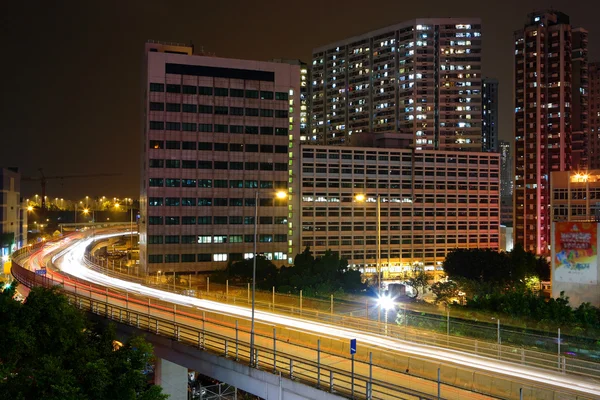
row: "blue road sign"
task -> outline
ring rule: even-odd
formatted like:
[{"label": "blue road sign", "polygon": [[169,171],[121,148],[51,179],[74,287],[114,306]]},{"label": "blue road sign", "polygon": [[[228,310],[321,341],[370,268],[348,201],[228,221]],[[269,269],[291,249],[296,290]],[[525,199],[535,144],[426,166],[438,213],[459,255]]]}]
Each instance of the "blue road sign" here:
[{"label": "blue road sign", "polygon": [[357,344],[357,340],[355,339],[351,339],[350,342],[350,354],[356,354]]},{"label": "blue road sign", "polygon": [[46,269],[36,269],[35,272],[37,275],[41,275],[45,276],[46,274]]}]

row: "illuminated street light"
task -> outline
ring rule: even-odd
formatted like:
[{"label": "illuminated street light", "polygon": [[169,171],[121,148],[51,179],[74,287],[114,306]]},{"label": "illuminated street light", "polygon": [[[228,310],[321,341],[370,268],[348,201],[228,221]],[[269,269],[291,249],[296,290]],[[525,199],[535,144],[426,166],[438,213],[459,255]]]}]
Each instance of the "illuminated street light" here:
[{"label": "illuminated street light", "polygon": [[33,211],[34,207],[33,209],[33,206],[29,206],[26,208],[28,209],[26,210],[30,212]]},{"label": "illuminated street light", "polygon": [[[254,225],[253,261],[252,284],[252,295],[251,318],[250,345],[250,366],[255,367],[254,341],[255,331],[254,333],[255,317],[255,294],[256,272],[257,247],[258,237],[257,231],[258,223],[259,190],[255,191],[255,202]],[[279,199],[284,199],[288,197],[287,193],[283,191],[275,192],[275,197]]]},{"label": "illuminated street light", "polygon": [[388,331],[388,311],[394,308],[395,307],[395,303],[393,298],[392,298],[388,295],[383,295],[385,296],[380,296],[378,299],[378,303],[380,307],[384,310],[385,318],[385,334],[387,337]]},{"label": "illuminated street light", "polygon": [[[381,296],[381,265],[380,261],[381,249],[381,199],[378,193],[376,198],[377,208],[377,223],[376,227],[377,231],[377,249],[376,262],[377,282],[379,296]],[[354,199],[359,202],[366,202],[366,196],[363,194],[357,194]]]}]

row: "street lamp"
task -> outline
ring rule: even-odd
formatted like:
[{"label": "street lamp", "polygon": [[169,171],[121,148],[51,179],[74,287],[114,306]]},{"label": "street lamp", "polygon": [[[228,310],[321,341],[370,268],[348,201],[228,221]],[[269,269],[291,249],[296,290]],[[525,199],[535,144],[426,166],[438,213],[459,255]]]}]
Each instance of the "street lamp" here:
[{"label": "street lamp", "polygon": [[[381,247],[381,197],[377,193],[376,198],[377,208],[376,206],[377,214],[377,220],[376,225],[377,235],[377,239],[376,246],[377,244],[376,264],[377,280],[378,292],[381,297],[381,267],[380,263]],[[363,194],[357,194],[354,199],[359,202],[365,202],[367,197]]]},{"label": "street lamp", "polygon": [[159,282],[159,276],[161,272],[161,270],[158,270],[157,273],[157,285]]},{"label": "street lamp", "polygon": [[[256,271],[257,247],[258,237],[257,233],[258,221],[259,193],[258,189],[255,193],[255,201],[254,224],[254,232],[253,255],[252,289],[251,319],[250,346],[250,367],[254,366],[255,361],[254,350],[254,340],[255,334],[254,330],[255,320],[255,293]],[[282,200],[287,198],[288,194],[284,191],[280,191],[275,194],[275,198]]]},{"label": "street lamp", "polygon": [[133,252],[133,214],[132,199],[128,197],[127,201],[129,201],[130,217],[130,248],[131,246],[130,254],[134,253]]},{"label": "street lamp", "polygon": [[388,331],[388,312],[389,310],[394,308],[395,304],[394,303],[394,299],[393,299],[388,295],[384,295],[386,296],[380,296],[378,300],[378,303],[380,307],[384,310],[385,314],[385,334],[387,337]]}]

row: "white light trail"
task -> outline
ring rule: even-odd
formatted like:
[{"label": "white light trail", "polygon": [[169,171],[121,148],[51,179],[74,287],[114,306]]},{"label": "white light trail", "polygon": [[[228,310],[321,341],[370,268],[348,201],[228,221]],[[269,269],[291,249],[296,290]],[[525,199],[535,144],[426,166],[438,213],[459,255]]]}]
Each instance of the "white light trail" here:
[{"label": "white light trail", "polygon": [[[263,322],[290,327],[323,336],[330,336],[339,339],[356,339],[361,342],[391,351],[396,351],[422,358],[425,357],[447,363],[452,363],[473,369],[477,369],[520,379],[525,379],[567,390],[575,390],[586,394],[600,397],[600,386],[569,375],[564,375],[521,366],[484,357],[432,346],[412,343],[342,327],[256,310],[255,319]],[[246,318],[251,318],[251,309],[167,292],[107,276],[88,269],[83,261],[85,249],[94,239],[86,239],[73,242],[53,258],[58,268],[71,275],[104,286],[125,290],[181,305],[192,306],[220,313]],[[124,235],[122,233],[114,234],[96,235],[95,240]]]}]

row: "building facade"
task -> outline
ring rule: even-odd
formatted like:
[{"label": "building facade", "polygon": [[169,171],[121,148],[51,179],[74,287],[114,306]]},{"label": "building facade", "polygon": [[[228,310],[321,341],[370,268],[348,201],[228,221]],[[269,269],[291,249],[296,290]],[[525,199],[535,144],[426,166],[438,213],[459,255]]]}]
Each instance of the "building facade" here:
[{"label": "building facade", "polygon": [[506,226],[513,227],[513,188],[514,184],[513,175],[513,161],[510,142],[504,141],[499,141],[500,162],[501,180],[501,224]]},{"label": "building facade", "polygon": [[[302,145],[301,202],[302,248],[310,247],[318,257],[328,250],[336,251],[352,265],[368,273],[376,272],[377,254],[377,198],[380,198],[381,262],[384,278],[395,276],[419,266],[428,270],[439,269],[448,252],[456,248],[499,248],[499,236],[500,158],[498,153],[427,151],[366,147]],[[365,196],[363,202],[357,201],[357,195]]]},{"label": "building facade", "polygon": [[482,82],[483,91],[482,89],[482,140],[481,138],[482,151],[499,152],[498,133],[498,80],[493,78],[484,78]]},{"label": "building facade", "polygon": [[[294,224],[299,200],[293,189],[297,185],[299,162],[296,156],[299,144],[300,114],[300,66],[278,63],[239,60],[193,55],[192,47],[159,43],[147,43],[145,51],[144,112],[142,143],[142,173],[140,207],[140,263],[147,273],[212,271],[225,268],[228,262],[253,257],[254,229],[257,229],[257,252],[273,260],[276,265],[288,265],[299,248],[299,230]],[[288,195],[283,200],[275,197],[279,190]]]},{"label": "building facade", "polygon": [[3,262],[7,260],[9,255],[15,250],[24,246],[27,244],[27,212],[20,194],[20,186],[21,176],[16,168],[0,168],[0,230],[0,250]]},{"label": "building facade", "polygon": [[412,20],[326,45],[313,50],[312,71],[312,108],[311,131],[317,144],[338,145],[349,145],[351,135],[362,132],[373,133],[391,132],[397,134],[405,147],[413,146],[417,149],[462,150],[481,151],[481,20],[474,18],[441,18]]},{"label": "building facade", "polygon": [[588,100],[589,94],[588,63],[588,32],[581,28],[574,28],[572,32],[572,112],[571,122],[572,126],[572,168],[579,171],[586,171],[589,167],[589,151],[588,147],[589,141],[589,104]]},{"label": "building facade", "polygon": [[589,104],[588,122],[589,124],[589,167],[592,169],[600,169],[600,62],[596,62],[594,63],[589,63],[589,98],[588,96]]},{"label": "building facade", "polygon": [[280,59],[273,59],[272,62],[285,63],[292,65],[296,65],[300,67],[300,138],[301,142],[306,142],[315,141],[317,137],[310,135],[310,119],[311,115],[310,108],[311,100],[310,96],[311,84],[310,86],[311,76],[311,72],[308,64],[300,60]]},{"label": "building facade", "polygon": [[595,307],[600,307],[600,288],[598,284],[598,278],[600,274],[600,264],[598,258],[598,249],[600,245],[599,225],[600,219],[600,170],[591,170],[585,173],[570,171],[552,173],[552,199],[551,203],[552,215],[552,297],[559,297],[562,291],[570,298],[570,302],[576,307],[583,302],[591,302]]},{"label": "building facade", "polygon": [[540,254],[548,254],[550,242],[550,176],[553,171],[570,171],[572,164],[573,65],[572,60],[573,37],[569,17],[562,13],[554,11],[542,11],[529,14],[524,28],[515,32],[514,85],[515,115],[514,119],[515,147],[513,155],[515,159],[514,214],[514,226],[515,242],[523,245],[525,249]]}]

